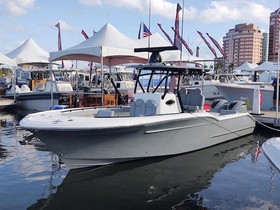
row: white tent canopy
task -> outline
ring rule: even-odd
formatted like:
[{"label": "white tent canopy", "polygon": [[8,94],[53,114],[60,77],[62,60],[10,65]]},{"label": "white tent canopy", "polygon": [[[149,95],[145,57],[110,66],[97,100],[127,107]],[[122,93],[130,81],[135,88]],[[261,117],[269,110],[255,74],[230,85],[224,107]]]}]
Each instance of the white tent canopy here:
[{"label": "white tent canopy", "polygon": [[0,54],[0,65],[5,65],[16,66],[16,62],[12,59],[1,53]]},{"label": "white tent canopy", "polygon": [[41,48],[34,42],[32,38],[28,38],[24,43],[14,50],[7,54],[6,55],[11,58],[15,60],[18,65],[29,64],[48,64],[49,62],[49,53]]},{"label": "white tent canopy", "polygon": [[250,62],[244,62],[243,64],[235,68],[234,69],[233,71],[248,72],[252,72],[252,69],[256,68],[258,65],[259,64],[248,63]]},{"label": "white tent canopy", "polygon": [[[51,52],[50,55],[50,61],[61,60],[77,60],[90,61],[99,63],[103,62],[103,64],[108,65],[116,65],[126,63],[146,63],[147,59],[145,58],[145,54],[141,53],[135,53],[134,48],[141,47],[136,40],[134,40],[124,35],[109,23],[108,23],[100,29],[97,33],[81,43],[70,48],[61,51]],[[103,61],[100,60],[103,58]]]},{"label": "white tent canopy", "polygon": [[253,71],[278,71],[278,64],[277,62],[273,62],[267,61],[265,62],[253,69]]},{"label": "white tent canopy", "polygon": [[48,52],[44,50],[35,43],[32,38],[28,38],[24,43],[14,50],[7,54],[6,55],[11,58],[15,60],[18,65],[27,64],[35,64],[33,63],[40,64],[48,64],[49,62],[49,54]]}]

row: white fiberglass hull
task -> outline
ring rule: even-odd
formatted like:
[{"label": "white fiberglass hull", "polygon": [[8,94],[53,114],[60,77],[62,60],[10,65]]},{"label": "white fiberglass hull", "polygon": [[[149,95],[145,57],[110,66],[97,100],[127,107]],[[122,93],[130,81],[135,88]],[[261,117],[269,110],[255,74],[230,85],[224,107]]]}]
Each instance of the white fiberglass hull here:
[{"label": "white fiberglass hull", "polygon": [[254,91],[256,88],[260,88],[261,96],[261,110],[268,110],[273,107],[273,86],[255,84],[257,85],[250,84],[252,85],[246,84],[217,84],[216,86],[222,94],[226,100],[230,101],[237,100],[242,100],[246,101],[248,108],[253,108],[254,98]]},{"label": "white fiberglass hull", "polygon": [[275,167],[280,171],[280,138],[278,137],[274,137],[276,138],[271,138],[267,140],[267,141],[263,143],[262,148],[264,151],[264,153]]},{"label": "white fiberglass hull", "polygon": [[184,113],[168,115],[136,117],[127,117],[97,118],[93,117],[95,109],[76,109],[76,111],[58,110],[33,114],[23,119],[20,123],[22,128],[33,131],[50,149],[60,156],[61,159],[70,169],[109,164],[131,160],[161,156],[174,155],[193,151],[208,147],[246,135],[251,134],[255,126],[255,121],[250,115],[246,113],[223,115],[216,117],[212,114],[207,112],[189,113]]},{"label": "white fiberglass hull", "polygon": [[52,109],[54,105],[60,105],[62,101],[64,104],[69,104],[69,97],[71,97],[71,93],[56,93],[54,92],[52,97],[50,92],[31,92],[29,93],[22,93],[17,95],[16,97],[17,105],[21,108],[25,110],[40,111],[44,111]]}]

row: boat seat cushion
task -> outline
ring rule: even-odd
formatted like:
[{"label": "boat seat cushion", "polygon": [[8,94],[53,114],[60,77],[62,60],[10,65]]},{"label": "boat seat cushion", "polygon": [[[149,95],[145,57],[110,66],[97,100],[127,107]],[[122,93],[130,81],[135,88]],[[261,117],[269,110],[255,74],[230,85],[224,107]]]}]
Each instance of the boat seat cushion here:
[{"label": "boat seat cushion", "polygon": [[151,116],[156,114],[157,107],[156,103],[152,100],[147,100],[145,104],[146,105],[145,112],[145,116]]},{"label": "boat seat cushion", "polygon": [[131,103],[130,112],[130,116],[137,116],[144,115],[146,106],[144,101],[142,100],[144,99],[137,99],[137,100]]},{"label": "boat seat cushion", "polygon": [[203,106],[205,99],[203,95],[201,94],[201,90],[198,88],[196,88],[196,89],[188,91],[186,94],[182,93],[182,101],[184,110],[188,112],[193,112],[198,111],[198,110],[203,108]]}]

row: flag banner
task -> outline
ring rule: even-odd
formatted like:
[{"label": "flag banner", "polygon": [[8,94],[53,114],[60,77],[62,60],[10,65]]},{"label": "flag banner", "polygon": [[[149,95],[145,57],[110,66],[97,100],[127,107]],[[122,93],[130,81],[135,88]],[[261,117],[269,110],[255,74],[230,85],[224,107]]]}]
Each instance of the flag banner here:
[{"label": "flag banner", "polygon": [[213,37],[208,34],[210,33],[206,33],[207,35],[211,40],[220,52],[223,56],[224,58],[225,56],[225,55],[224,51],[219,44]]},{"label": "flag banner", "polygon": [[175,46],[180,50],[182,50],[182,42],[180,40],[179,35],[180,37],[179,28],[179,13],[181,10],[182,9],[180,5],[177,3],[176,15],[175,20],[175,27],[174,31],[175,29],[174,38],[174,46]]},{"label": "flag banner", "polygon": [[[179,35],[178,36],[178,37],[180,41],[185,47],[192,56],[193,54],[193,52],[189,47],[185,40]],[[172,26],[172,28],[176,35],[176,32],[174,28]]]},{"label": "flag banner", "polygon": [[161,24],[158,23],[158,25],[161,30],[164,34],[171,44],[172,45],[174,45],[174,43],[170,37],[163,29],[161,25]]},{"label": "flag banner", "polygon": [[87,34],[83,29],[81,32],[81,34],[85,37],[83,38],[88,39],[89,38]]},{"label": "flag banner", "polygon": [[[196,48],[196,57],[199,57],[199,49],[200,49],[198,45]],[[200,67],[201,65],[202,64],[196,63],[195,62],[195,67]]]},{"label": "flag banner", "polygon": [[152,35],[152,34],[146,25],[143,23],[143,37],[147,37],[151,35]]},{"label": "flag banner", "polygon": [[[60,27],[60,23],[59,22],[55,25],[58,29],[58,50],[61,51],[62,50],[61,37]],[[62,59],[62,68],[64,68],[64,63]]]},{"label": "flag banner", "polygon": [[206,44],[213,54],[214,54],[215,58],[217,58],[217,55],[215,49],[211,47],[210,43],[207,41],[201,32],[197,31],[198,33]]},{"label": "flag banner", "polygon": [[141,30],[142,22],[140,22],[139,30],[138,35],[138,39],[141,39]]},{"label": "flag banner", "polygon": [[59,51],[62,50],[61,39],[60,27],[60,23],[59,22],[55,25],[58,29],[58,49]]}]

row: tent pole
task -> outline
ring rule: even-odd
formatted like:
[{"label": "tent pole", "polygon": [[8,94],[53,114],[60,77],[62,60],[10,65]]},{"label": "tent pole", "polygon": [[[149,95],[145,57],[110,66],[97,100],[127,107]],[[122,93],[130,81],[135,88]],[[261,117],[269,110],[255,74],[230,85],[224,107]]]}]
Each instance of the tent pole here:
[{"label": "tent pole", "polygon": [[100,51],[101,65],[101,103],[102,107],[104,104],[103,100],[104,94],[103,92],[104,88],[104,79],[103,64],[103,58],[102,51],[102,47],[100,47]]},{"label": "tent pole", "polygon": [[52,64],[52,60],[50,63],[50,69],[51,83],[51,107],[50,108],[52,109],[54,104],[53,93],[53,80],[52,73],[53,75]]}]

